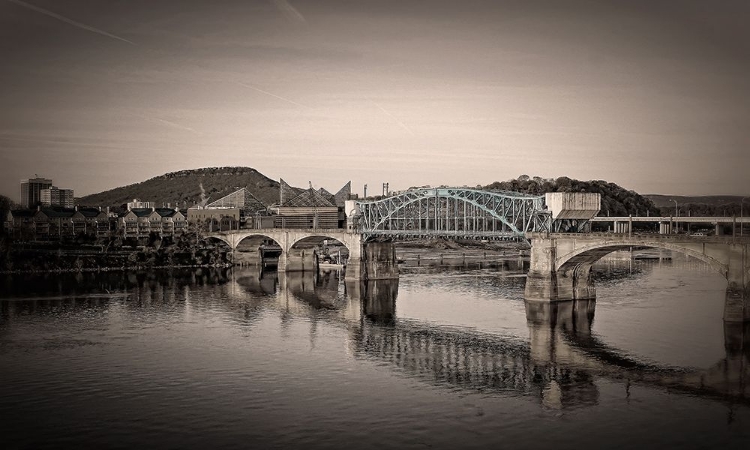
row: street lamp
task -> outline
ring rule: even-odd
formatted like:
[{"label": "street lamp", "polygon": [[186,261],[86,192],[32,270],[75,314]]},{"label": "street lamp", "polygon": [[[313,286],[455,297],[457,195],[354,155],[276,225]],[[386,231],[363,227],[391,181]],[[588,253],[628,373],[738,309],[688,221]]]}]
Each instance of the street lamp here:
[{"label": "street lamp", "polygon": [[[678,204],[676,200],[672,199],[669,199],[675,203],[675,217],[679,217],[679,215]],[[676,219],[675,220],[675,232],[677,232],[679,228],[679,225]]]},{"label": "street lamp", "polygon": [[747,196],[746,196],[741,199],[741,211],[740,234],[741,238],[743,235],[743,231],[744,221],[743,216],[744,218],[744,210],[743,212],[744,201],[749,197]]}]

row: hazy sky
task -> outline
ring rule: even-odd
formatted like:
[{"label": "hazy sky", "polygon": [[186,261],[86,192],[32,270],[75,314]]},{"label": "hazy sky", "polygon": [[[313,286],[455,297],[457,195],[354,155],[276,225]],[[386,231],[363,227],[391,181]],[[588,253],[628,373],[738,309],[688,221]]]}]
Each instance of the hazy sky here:
[{"label": "hazy sky", "polygon": [[206,1],[188,0],[0,0],[0,192],[17,200],[19,179],[38,175],[52,178],[57,186],[75,189],[78,196],[137,182],[171,171],[203,167],[237,165],[253,167],[266,175],[304,188],[309,182],[334,192],[350,179],[354,192],[378,192],[386,181],[393,191],[419,185],[478,185],[525,175],[609,180],[641,193],[750,195],[750,1],[564,0],[535,1],[241,0]]}]

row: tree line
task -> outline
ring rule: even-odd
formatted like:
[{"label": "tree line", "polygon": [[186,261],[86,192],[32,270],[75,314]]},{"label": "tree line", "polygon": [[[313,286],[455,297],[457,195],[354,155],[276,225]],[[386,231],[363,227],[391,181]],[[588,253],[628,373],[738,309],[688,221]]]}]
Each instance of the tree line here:
[{"label": "tree line", "polygon": [[661,216],[661,210],[649,199],[632,190],[628,190],[614,183],[601,180],[583,181],[566,177],[551,178],[531,177],[522,174],[520,177],[506,181],[496,181],[483,188],[493,190],[509,190],[534,195],[541,195],[554,192],[566,192],[597,193],[601,195],[601,216]]}]

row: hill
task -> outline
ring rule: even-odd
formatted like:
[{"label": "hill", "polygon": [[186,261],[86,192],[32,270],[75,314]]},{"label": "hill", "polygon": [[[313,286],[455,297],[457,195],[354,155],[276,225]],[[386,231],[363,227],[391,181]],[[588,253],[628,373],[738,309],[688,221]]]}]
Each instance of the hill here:
[{"label": "hill", "polygon": [[582,181],[565,177],[544,179],[539,177],[531,177],[522,174],[519,178],[501,182],[497,181],[484,187],[488,189],[508,190],[537,195],[542,195],[548,192],[584,192],[601,194],[601,210],[600,215],[620,216],[637,215],[650,215],[654,216],[660,214],[659,208],[649,199],[631,190],[627,190],[614,183],[601,180]]},{"label": "hill", "polygon": [[87,206],[107,206],[118,207],[136,198],[142,201],[155,202],[157,206],[169,204],[183,208],[198,204],[206,197],[210,203],[242,187],[247,187],[253,195],[267,205],[279,201],[280,183],[265,176],[253,168],[245,167],[214,167],[172,172],[141,182],[82,197],[76,203]]},{"label": "hill", "polygon": [[681,215],[687,215],[688,210],[692,216],[730,216],[735,215],[739,216],[742,211],[746,215],[750,214],[750,200],[746,199],[744,208],[741,208],[741,196],[720,195],[710,196],[682,196],[655,194],[647,194],[646,197],[653,201],[655,205],[661,209],[666,215],[675,214],[675,206],[681,211]]}]

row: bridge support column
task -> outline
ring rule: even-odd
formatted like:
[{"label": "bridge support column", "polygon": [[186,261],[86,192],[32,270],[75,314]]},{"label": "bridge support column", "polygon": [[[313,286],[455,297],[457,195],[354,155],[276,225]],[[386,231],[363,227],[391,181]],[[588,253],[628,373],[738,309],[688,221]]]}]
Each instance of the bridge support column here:
[{"label": "bridge support column", "polygon": [[532,242],[529,273],[528,271],[525,287],[525,299],[533,301],[552,301],[557,300],[557,277],[555,271],[556,245],[554,239],[544,238],[533,238]]},{"label": "bridge support column", "polygon": [[370,280],[391,279],[398,279],[398,270],[395,251],[395,246],[389,242],[369,242],[361,245],[358,259],[352,252],[347,262],[346,277],[349,279]]},{"label": "bridge support column", "polygon": [[236,249],[234,253],[234,264],[239,265],[262,266],[263,262],[263,257],[260,249],[254,248],[256,249],[241,249],[243,250]]},{"label": "bridge support column", "polygon": [[728,288],[727,286],[724,314],[724,320],[728,322],[737,322],[750,321],[750,244],[730,244],[728,249],[729,255],[729,261],[727,274]]},{"label": "bridge support column", "polygon": [[594,299],[596,295],[593,281],[591,277],[591,264],[583,263],[564,271],[556,271],[557,240],[541,237],[534,237],[532,241],[530,267],[527,277],[525,288],[525,298],[530,301],[564,301],[578,299]]},{"label": "bridge support column", "polygon": [[[299,249],[297,248],[291,248],[279,258],[278,272],[303,272],[316,271],[318,266],[318,260],[317,255],[314,249],[306,248]],[[282,259],[284,259],[284,264],[282,269]]]}]

